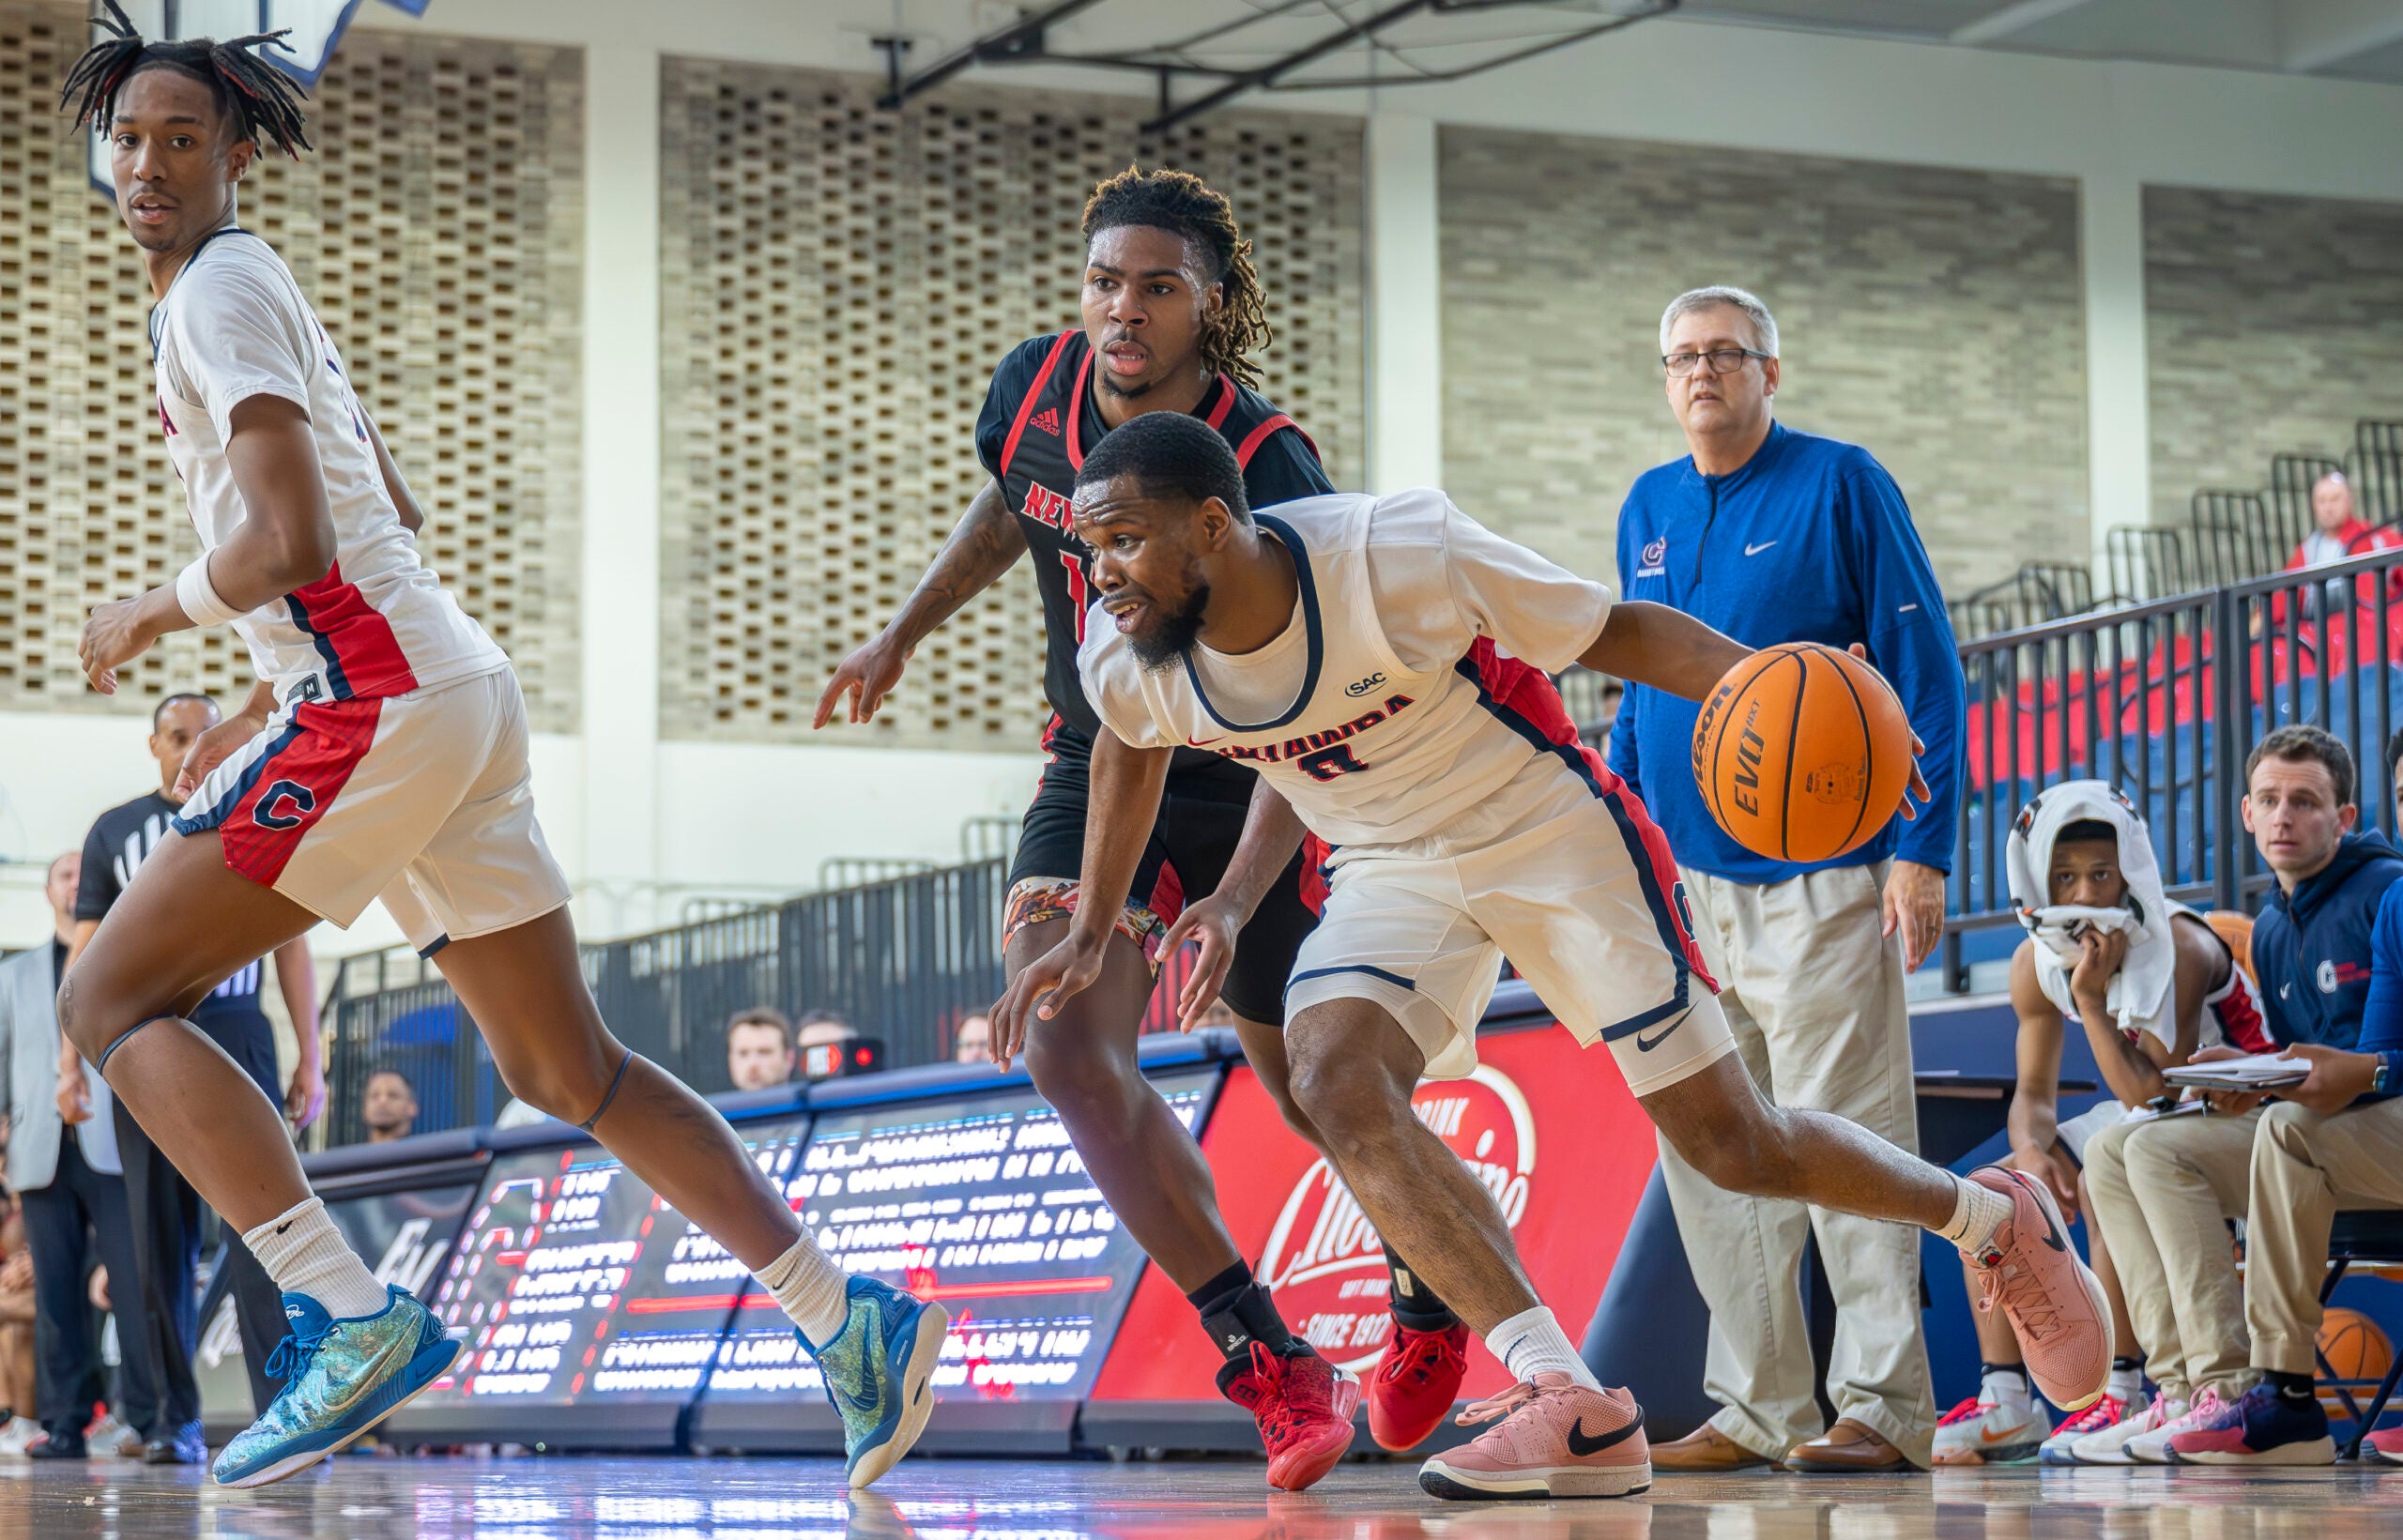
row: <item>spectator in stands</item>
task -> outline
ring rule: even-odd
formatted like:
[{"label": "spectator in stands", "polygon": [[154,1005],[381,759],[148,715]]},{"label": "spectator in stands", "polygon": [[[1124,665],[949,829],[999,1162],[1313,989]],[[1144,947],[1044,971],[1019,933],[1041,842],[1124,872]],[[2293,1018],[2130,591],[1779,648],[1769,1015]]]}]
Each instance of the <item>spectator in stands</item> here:
[{"label": "spectator in stands", "polygon": [[[104,1081],[91,1075],[90,1115],[68,1132],[56,1100],[56,1068],[61,1051],[54,999],[75,928],[74,909],[83,857],[70,851],[51,862],[44,892],[54,914],[54,940],[0,962],[0,1100],[8,1117],[8,1183],[20,1197],[32,1269],[38,1344],[36,1414],[48,1435],[26,1452],[38,1458],[84,1458],[85,1428],[101,1358],[84,1303],[84,1282],[95,1256],[122,1276],[135,1276],[134,1244],[111,1098]],[[124,1422],[140,1428],[157,1420],[161,1398],[156,1368],[147,1355],[132,1355],[119,1378]]]},{"label": "spectator in stands", "polygon": [[961,1020],[954,1034],[953,1056],[955,1062],[965,1064],[991,1063],[992,1060],[990,1048],[990,1023],[987,1014],[979,1012]]},{"label": "spectator in stands", "polygon": [[[2319,478],[2312,487],[2313,530],[2304,537],[2287,565],[2287,571],[2301,571],[2382,550],[2403,549],[2403,537],[2391,527],[2373,527],[2360,519],[2348,478],[2342,471],[2331,471]],[[2304,610],[2307,615],[2325,607],[2333,613],[2348,607],[2342,579],[2325,585],[2325,605],[2320,602],[2319,589],[2304,589]],[[2356,602],[2363,606],[2375,605],[2376,583],[2366,572],[2356,579]],[[2392,597],[2403,600],[2403,568],[2393,573]]]},{"label": "spectator in stands", "polygon": [[[2253,1385],[2244,1298],[2224,1221],[2252,1213],[2254,1151],[2263,1114],[2257,1099],[2219,1098],[2209,1114],[2120,1124],[2089,1140],[2086,1172],[2091,1212],[2102,1224],[2159,1397],[2146,1411],[2073,1445],[2079,1463],[2169,1463],[2170,1440],[2191,1431],[2218,1429],[2221,1412]],[[2371,985],[2374,926],[2385,892],[2403,874],[2403,857],[2375,831],[2357,832],[2353,761],[2342,743],[2319,728],[2297,725],[2269,733],[2247,758],[2243,819],[2275,880],[2251,939],[2264,1024],[2275,1044],[2353,1050]],[[2197,1060],[2236,1053],[2225,1048],[2197,1050]]]},{"label": "spectator in stands", "polygon": [[[2004,862],[2014,912],[2028,934],[2013,954],[2009,987],[2017,1019],[2018,1086],[2007,1116],[2013,1151],[2006,1163],[2045,1182],[2069,1218],[2090,1205],[2081,1174],[2089,1140],[2166,1093],[2161,1071],[2186,1062],[2198,1048],[2231,1044],[2249,1052],[2269,1047],[2251,986],[2230,947],[2197,911],[2167,901],[2147,823],[2123,794],[2104,782],[2082,779],[2049,788],[2024,807],[2008,836]],[[1974,1324],[1984,1365],[1980,1393],[1944,1416],[1936,1436],[1936,1464],[1981,1465],[2026,1458],[2043,1445],[2047,1463],[2073,1462],[2072,1445],[2142,1410],[2142,1355],[2103,1230],[2090,1224],[2087,1234],[2093,1269],[2111,1300],[2115,1354],[2105,1395],[2050,1432],[2037,1411],[2017,1339],[1997,1311],[1979,1311]],[[2065,1020],[2080,1030],[2103,1075],[2107,1095],[2074,1119],[2057,1119]]]},{"label": "spectator in stands", "polygon": [[360,1121],[367,1133],[366,1142],[373,1144],[391,1142],[411,1136],[420,1109],[411,1082],[396,1069],[381,1069],[371,1074],[360,1094]]},{"label": "spectator in stands", "polygon": [[[1707,813],[1689,766],[1698,705],[1638,684],[1626,688],[1611,735],[1610,764],[1654,812],[1678,863],[1695,933],[1747,1067],[1768,1101],[1842,1115],[1907,1150],[1917,1143],[1906,979],[1940,938],[1957,814],[1966,707],[1963,673],[1939,588],[1899,488],[1866,450],[1783,427],[1771,411],[1781,378],[1777,325],[1760,299],[1737,288],[1706,288],[1676,297],[1660,330],[1668,400],[1691,453],[1638,478],[1621,511],[1616,537],[1623,597],[1676,607],[1752,646],[1804,639],[1864,649],[1894,685],[1925,748],[1921,764],[1935,800],[1838,860],[1811,866],[1768,860],[1733,842]],[[1705,1389],[1722,1409],[1693,1435],[1651,1450],[1657,1469],[1708,1471],[1782,1460],[1805,1471],[1893,1470],[1928,1463],[1936,1418],[1920,1314],[1920,1240],[1909,1227],[1722,1191],[1662,1145],[1661,1157],[1681,1235],[1712,1315]],[[1808,1326],[1794,1282],[1806,1241],[1814,1230],[1839,1311],[1826,1390],[1840,1417],[1823,1435]]]},{"label": "spectator in stands", "polygon": [[[2357,1038],[2350,1049],[2299,1040],[2286,1053],[2312,1061],[2309,1079],[2283,1090],[2259,1114],[2251,1151],[2243,1294],[2252,1370],[2259,1381],[2209,1421],[2173,1438],[2170,1443],[2182,1463],[2288,1465],[2334,1463],[2334,1443],[2315,1390],[2316,1349],[2334,1215],[2341,1209],[2403,1209],[2403,881],[2388,886],[2379,903],[2372,939],[2371,976]],[[2371,1434],[2368,1447],[2389,1460],[2403,1461],[2403,1428]],[[2258,1097],[2228,1096],[2216,1099],[2230,1113],[2260,1105]],[[2399,735],[2387,753],[2390,785],[2395,784]]]},{"label": "spectator in stands", "polygon": [[838,1014],[828,1010],[814,1010],[804,1014],[798,1023],[797,1048],[802,1077],[814,1081],[846,1073],[846,1051],[861,1037],[858,1029]]},{"label": "spectator in stands", "polygon": [[786,1083],[792,1079],[796,1059],[792,1026],[782,1012],[762,1004],[738,1012],[730,1020],[726,1032],[728,1075],[735,1090],[757,1090]]}]

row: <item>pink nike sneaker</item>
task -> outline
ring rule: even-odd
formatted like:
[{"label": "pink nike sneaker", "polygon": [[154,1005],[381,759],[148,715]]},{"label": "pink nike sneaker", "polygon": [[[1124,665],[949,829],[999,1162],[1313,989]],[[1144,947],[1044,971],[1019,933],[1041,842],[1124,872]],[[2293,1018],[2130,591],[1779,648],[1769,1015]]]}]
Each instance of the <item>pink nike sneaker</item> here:
[{"label": "pink nike sneaker", "polygon": [[2108,1302],[2101,1285],[2076,1254],[2056,1203],[2039,1182],[1997,1165],[1975,1169],[1966,1180],[2013,1199],[2014,1212],[1980,1254],[1963,1253],[1983,1281],[1981,1312],[2002,1306],[2021,1346],[2027,1371],[2046,1400],[2064,1412],[2078,1412],[2097,1400],[2108,1385],[2112,1342]]},{"label": "pink nike sneaker", "polygon": [[1503,1419],[1472,1442],[1429,1458],[1422,1466],[1418,1483],[1430,1495],[1460,1501],[1626,1496],[1647,1490],[1653,1480],[1640,1409],[1626,1389],[1599,1391],[1582,1386],[1565,1373],[1546,1372],[1491,1399],[1472,1404],[1455,1420],[1463,1426]]}]

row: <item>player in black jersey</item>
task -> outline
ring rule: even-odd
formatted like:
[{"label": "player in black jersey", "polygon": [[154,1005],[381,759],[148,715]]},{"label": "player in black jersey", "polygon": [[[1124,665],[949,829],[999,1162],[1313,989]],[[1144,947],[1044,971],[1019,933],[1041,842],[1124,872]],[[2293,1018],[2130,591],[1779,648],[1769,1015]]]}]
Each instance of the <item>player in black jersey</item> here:
[{"label": "player in black jersey", "polygon": [[[1081,328],[1024,342],[998,366],[976,431],[977,451],[990,477],[897,616],[838,667],[815,713],[821,728],[848,697],[849,721],[869,721],[921,640],[1020,558],[1032,555],[1047,623],[1048,766],[1024,823],[1009,882],[1007,965],[1014,979],[1072,933],[1089,805],[1134,785],[1107,757],[1131,755],[1099,725],[1078,678],[1077,654],[1091,592],[1088,549],[1071,534],[1068,499],[1084,457],[1109,431],[1143,413],[1172,410],[1203,419],[1234,448],[1254,507],[1333,491],[1309,436],[1257,391],[1252,352],[1270,334],[1258,280],[1226,199],[1187,173],[1132,169],[1099,185],[1085,208]],[[1248,911],[1216,888],[1244,838],[1295,852],[1302,831],[1280,799],[1267,798],[1259,828],[1246,830],[1255,774],[1216,755],[1178,751],[1128,904],[1103,929],[1099,979],[1016,1040],[995,1039],[997,1060],[1022,1050],[1037,1088],[1060,1112],[1090,1173],[1131,1233],[1192,1302],[1225,1357],[1220,1389],[1259,1416],[1274,1486],[1307,1487],[1348,1449],[1355,1389],[1291,1333],[1229,1237],[1199,1145],[1140,1077],[1135,1044],[1159,956],[1189,896],[1210,895],[1182,927],[1210,936],[1205,956],[1232,955],[1220,993],[1237,1016],[1246,1052],[1298,1132],[1316,1138],[1285,1090],[1281,995],[1296,952],[1314,922],[1315,865],[1299,855],[1258,868],[1281,873],[1238,937],[1223,917]],[[1391,1256],[1400,1335],[1378,1381],[1449,1410],[1466,1332]]]}]

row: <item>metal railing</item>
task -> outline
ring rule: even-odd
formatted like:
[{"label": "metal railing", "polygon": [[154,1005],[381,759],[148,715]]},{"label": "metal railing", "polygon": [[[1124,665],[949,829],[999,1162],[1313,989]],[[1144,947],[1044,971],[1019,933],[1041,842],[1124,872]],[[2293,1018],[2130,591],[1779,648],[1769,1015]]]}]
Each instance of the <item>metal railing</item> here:
[{"label": "metal railing", "polygon": [[[883,1045],[887,1066],[898,1067],[946,1059],[958,1020],[991,1004],[1003,987],[1001,929],[1007,862],[989,859],[799,897],[582,949],[583,971],[605,1018],[621,1040],[705,1093],[727,1090],[724,1024],[738,1010],[764,1003],[796,1015],[813,1008],[832,1011]],[[344,959],[329,991],[330,1144],[359,1142],[361,1094],[371,1075],[390,1068],[408,1076],[419,1102],[418,1133],[488,1122],[508,1100],[481,1035],[432,965],[401,952]]]},{"label": "metal railing", "polygon": [[1964,791],[1944,955],[1949,987],[1965,988],[1983,934],[2013,923],[2002,853],[2013,820],[2040,789],[2067,779],[2098,778],[2120,787],[2148,818],[2169,897],[2218,908],[2250,908],[2272,879],[2242,826],[2242,766],[2252,746],[2272,728],[2300,722],[2319,725],[2348,744],[2359,771],[2363,824],[2393,831],[2396,827],[2384,751],[2403,710],[2396,661],[2403,661],[2403,552],[2382,552],[2300,572],[2287,572],[1968,641],[1960,646],[1968,695]]}]

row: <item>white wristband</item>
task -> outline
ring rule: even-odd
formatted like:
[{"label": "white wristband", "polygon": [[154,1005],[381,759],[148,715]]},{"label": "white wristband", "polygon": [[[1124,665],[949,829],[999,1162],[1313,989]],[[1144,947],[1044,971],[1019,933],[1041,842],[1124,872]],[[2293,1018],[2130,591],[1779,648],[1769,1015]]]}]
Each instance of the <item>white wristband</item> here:
[{"label": "white wristband", "polygon": [[226,603],[212,587],[207,572],[207,557],[205,553],[179,572],[175,586],[178,604],[196,627],[206,628],[229,622],[245,613]]}]

